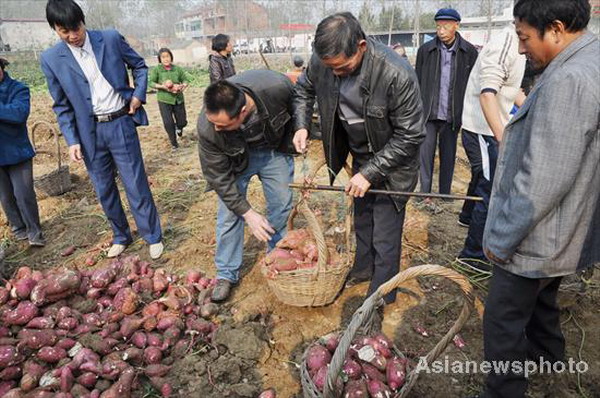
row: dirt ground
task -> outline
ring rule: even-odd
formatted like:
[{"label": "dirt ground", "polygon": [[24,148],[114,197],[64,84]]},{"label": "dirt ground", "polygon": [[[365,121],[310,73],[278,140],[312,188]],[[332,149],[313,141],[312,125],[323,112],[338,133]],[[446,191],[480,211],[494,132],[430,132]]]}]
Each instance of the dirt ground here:
[{"label": "dirt ground", "polygon": [[[248,337],[240,346],[228,347],[224,355],[205,356],[201,364],[192,354],[179,362],[171,377],[180,384],[178,395],[215,397],[226,396],[236,397],[257,396],[260,389],[275,388],[279,397],[301,397],[298,366],[304,349],[318,337],[345,327],[364,298],[366,283],[344,290],[333,304],[318,308],[297,308],[280,303],[269,289],[257,265],[264,253],[264,246],[247,233],[244,260],[244,276],[230,300],[222,307],[220,319],[230,336],[223,341],[230,343]],[[186,94],[189,127],[185,129],[180,149],[172,152],[161,123],[155,96],[149,94],[147,108],[152,125],[138,129],[153,194],[161,216],[166,252],[155,265],[182,272],[194,268],[214,276],[216,194],[204,192],[205,184],[200,170],[195,135],[195,124],[201,105],[201,90],[192,88]],[[40,269],[61,265],[82,266],[87,257],[95,257],[101,266],[107,262],[100,247],[111,240],[111,233],[83,166],[68,162],[63,145],[63,160],[70,165],[74,189],[62,196],[44,198],[39,201],[43,229],[48,241],[46,247],[35,250],[12,238],[4,217],[0,217],[0,238],[7,247],[6,266],[15,267],[26,264]],[[560,295],[563,312],[563,328],[567,342],[567,356],[587,361],[589,372],[558,378],[536,375],[531,378],[530,397],[600,397],[600,277],[597,271],[584,292],[579,291],[579,285],[569,284]],[[413,294],[399,294],[396,303],[386,306],[382,328],[408,356],[417,357],[431,349],[457,318],[461,305],[460,291],[449,282],[440,279],[418,278],[401,286]],[[450,267],[464,240],[466,230],[456,225],[461,202],[439,202],[437,215],[416,207],[411,200],[408,206],[403,242],[402,267],[433,263]],[[410,397],[466,397],[479,392],[483,382],[483,375],[422,374]],[[483,348],[481,321],[482,306],[470,316],[461,333],[467,345],[462,349],[450,345],[444,354],[451,360],[483,360]],[[343,225],[344,199],[337,193],[315,193],[310,198],[311,207],[320,211],[324,229]],[[30,126],[40,119],[56,125],[49,95],[39,94],[33,97]],[[455,177],[454,192],[466,192],[469,173],[464,153],[460,148]],[[36,176],[48,172],[56,163],[56,155],[40,152],[35,161]],[[42,151],[54,153],[53,142],[47,129],[39,128],[36,139]],[[249,188],[250,201],[259,209],[265,208],[260,184],[254,181]],[[139,237],[126,251],[149,261],[147,246]],[[486,279],[472,275],[478,297],[485,299]],[[320,142],[313,142],[308,163],[313,164],[320,155]],[[66,258],[60,256],[61,251],[71,245],[78,247],[75,254]],[[209,386],[201,395],[189,394],[189,386]],[[238,386],[223,393],[223,389],[213,388],[216,382]],[[413,330],[418,324],[429,332],[429,337],[424,337]],[[300,158],[296,166],[296,180],[302,179]],[[317,182],[326,183],[325,171],[321,171]],[[245,388],[249,380],[258,383]],[[235,359],[222,359],[235,353]]]}]

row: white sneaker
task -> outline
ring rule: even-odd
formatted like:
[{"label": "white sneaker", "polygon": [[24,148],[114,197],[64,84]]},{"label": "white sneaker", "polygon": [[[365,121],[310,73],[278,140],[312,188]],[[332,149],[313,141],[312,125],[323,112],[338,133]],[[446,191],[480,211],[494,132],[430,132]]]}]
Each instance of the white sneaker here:
[{"label": "white sneaker", "polygon": [[123,253],[126,248],[126,245],[118,244],[113,244],[110,248],[107,253],[107,258],[112,258],[116,257],[122,253]]},{"label": "white sneaker", "polygon": [[150,244],[149,249],[150,256],[152,259],[156,259],[160,258],[163,252],[164,248],[163,242],[159,242],[154,244]]}]

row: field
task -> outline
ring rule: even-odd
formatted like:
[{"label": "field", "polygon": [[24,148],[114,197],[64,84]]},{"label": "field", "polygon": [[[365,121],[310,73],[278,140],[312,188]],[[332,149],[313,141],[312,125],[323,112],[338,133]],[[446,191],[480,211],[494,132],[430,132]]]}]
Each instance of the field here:
[{"label": "field", "polygon": [[[304,349],[318,337],[345,327],[364,299],[366,283],[344,290],[332,305],[316,308],[298,308],[281,304],[269,289],[258,265],[264,254],[265,246],[246,233],[243,279],[228,302],[221,306],[217,320],[222,331],[214,346],[194,352],[175,364],[176,370],[170,373],[176,396],[215,397],[256,397],[262,389],[275,388],[279,397],[301,397],[298,369]],[[193,268],[214,277],[216,196],[214,192],[207,193],[199,165],[195,125],[201,106],[202,93],[207,81],[205,70],[193,70],[194,85],[185,93],[189,124],[185,130],[180,149],[173,152],[163,129],[155,96],[150,92],[146,106],[150,119],[150,126],[138,129],[148,175],[161,218],[166,246],[165,255],[152,265],[180,274]],[[98,259],[97,267],[109,263],[97,246],[111,240],[111,233],[83,165],[69,163],[63,145],[62,160],[70,166],[74,189],[64,195],[39,199],[43,230],[49,244],[38,250],[13,239],[4,217],[0,216],[0,238],[7,249],[6,268],[13,269],[25,264],[39,270],[63,266],[83,269],[85,259],[91,255]],[[530,397],[600,397],[600,271],[585,283],[574,282],[564,283],[560,297],[568,357],[586,361],[589,366],[588,372],[560,377],[533,375],[529,391]],[[396,302],[385,307],[382,329],[411,358],[417,358],[431,349],[457,318],[461,305],[460,293],[451,283],[440,279],[420,278],[406,283]],[[456,225],[461,202],[436,202],[438,211],[434,214],[409,201],[403,241],[402,268],[431,263],[459,269],[453,260],[463,244],[466,230]],[[476,394],[481,388],[484,378],[481,374],[432,374],[421,375],[409,397],[465,397]],[[480,302],[460,333],[467,344],[462,350],[451,344],[444,353],[451,360],[483,360],[482,307]],[[12,75],[24,78],[34,86],[29,126],[40,120],[56,125],[51,108],[52,102],[33,64]],[[314,193],[310,199],[311,208],[318,213],[324,230],[343,225],[345,199],[336,193]],[[48,172],[57,162],[50,131],[40,128],[36,139],[41,153],[35,159],[36,176]],[[460,148],[453,191],[465,192],[469,177],[468,165],[464,153]],[[250,202],[260,210],[264,210],[264,200],[259,182],[254,180],[249,189]],[[138,237],[126,252],[149,261],[147,246]],[[487,280],[481,276],[466,273],[474,283],[478,299],[485,300]],[[321,142],[315,141],[310,145],[309,166],[316,164],[322,155]],[[260,59],[239,59],[238,70],[260,67]],[[136,392],[138,397],[159,397],[151,387],[145,386]],[[280,70],[285,70],[286,58],[269,60]],[[77,248],[74,254],[66,258],[59,254],[70,245]],[[296,180],[302,181],[301,158],[296,163]],[[419,324],[430,334],[426,338],[413,330]],[[317,182],[326,184],[326,174],[321,169]],[[341,176],[338,183],[344,183],[346,176]]]}]

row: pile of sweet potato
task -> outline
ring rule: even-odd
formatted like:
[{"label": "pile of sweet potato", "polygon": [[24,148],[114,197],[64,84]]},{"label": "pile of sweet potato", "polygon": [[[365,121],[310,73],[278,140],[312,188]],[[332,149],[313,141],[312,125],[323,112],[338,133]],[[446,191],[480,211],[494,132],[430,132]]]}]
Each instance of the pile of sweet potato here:
[{"label": "pile of sweet potato", "polygon": [[[282,271],[291,271],[299,269],[309,269],[317,266],[318,256],[318,251],[316,243],[310,232],[306,229],[289,230],[285,237],[278,242],[275,249],[268,253],[264,259],[264,264],[268,269],[267,275],[271,277]],[[327,267],[336,267],[340,265],[340,256],[335,249],[328,248],[328,255]]]},{"label": "pile of sweet potato", "polygon": [[154,269],[136,257],[129,257],[102,268],[82,271],[69,269],[60,269],[42,272],[23,267],[4,286],[0,286],[0,396],[10,398],[129,398],[133,389],[139,388],[142,379],[146,379],[165,397],[171,396],[172,388],[165,378],[173,362],[187,353],[197,344],[209,344],[218,325],[210,320],[218,311],[218,307],[210,301],[210,291],[216,280],[205,278],[198,272],[190,271],[183,280],[160,269]]},{"label": "pile of sweet potato", "polygon": [[[354,339],[345,359],[342,370],[336,382],[338,395],[347,398],[391,398],[404,384],[407,371],[407,359],[394,355],[392,344],[386,336],[379,334],[372,337],[358,337]],[[308,349],[305,360],[305,364],[316,388],[322,392],[326,381],[330,362],[339,342],[339,334],[333,333],[322,338]]]}]

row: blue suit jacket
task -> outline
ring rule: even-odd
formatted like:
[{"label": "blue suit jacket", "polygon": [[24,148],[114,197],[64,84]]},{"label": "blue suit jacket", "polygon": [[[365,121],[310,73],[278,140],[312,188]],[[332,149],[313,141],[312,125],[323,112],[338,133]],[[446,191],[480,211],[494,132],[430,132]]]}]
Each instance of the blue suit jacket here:
[{"label": "blue suit jacket", "polygon": [[[95,152],[95,124],[89,84],[82,70],[65,42],[61,41],[53,47],[43,52],[41,59],[41,66],[47,80],[50,93],[54,100],[53,110],[56,114],[60,128],[69,146],[77,144],[81,145],[84,156],[93,159]],[[148,70],[143,58],[134,51],[120,34],[116,30],[97,31],[87,30],[90,41],[99,66],[103,75],[110,85],[128,102],[133,95],[145,103],[148,74]],[[148,125],[148,120],[145,112],[141,106],[133,117],[136,125]],[[127,68],[131,69],[135,87],[130,87]]]},{"label": "blue suit jacket", "polygon": [[30,111],[30,95],[29,88],[25,85],[11,78],[5,70],[4,78],[0,83],[0,166],[4,166],[17,164],[32,158],[35,154],[27,133],[27,128],[26,124]]}]

